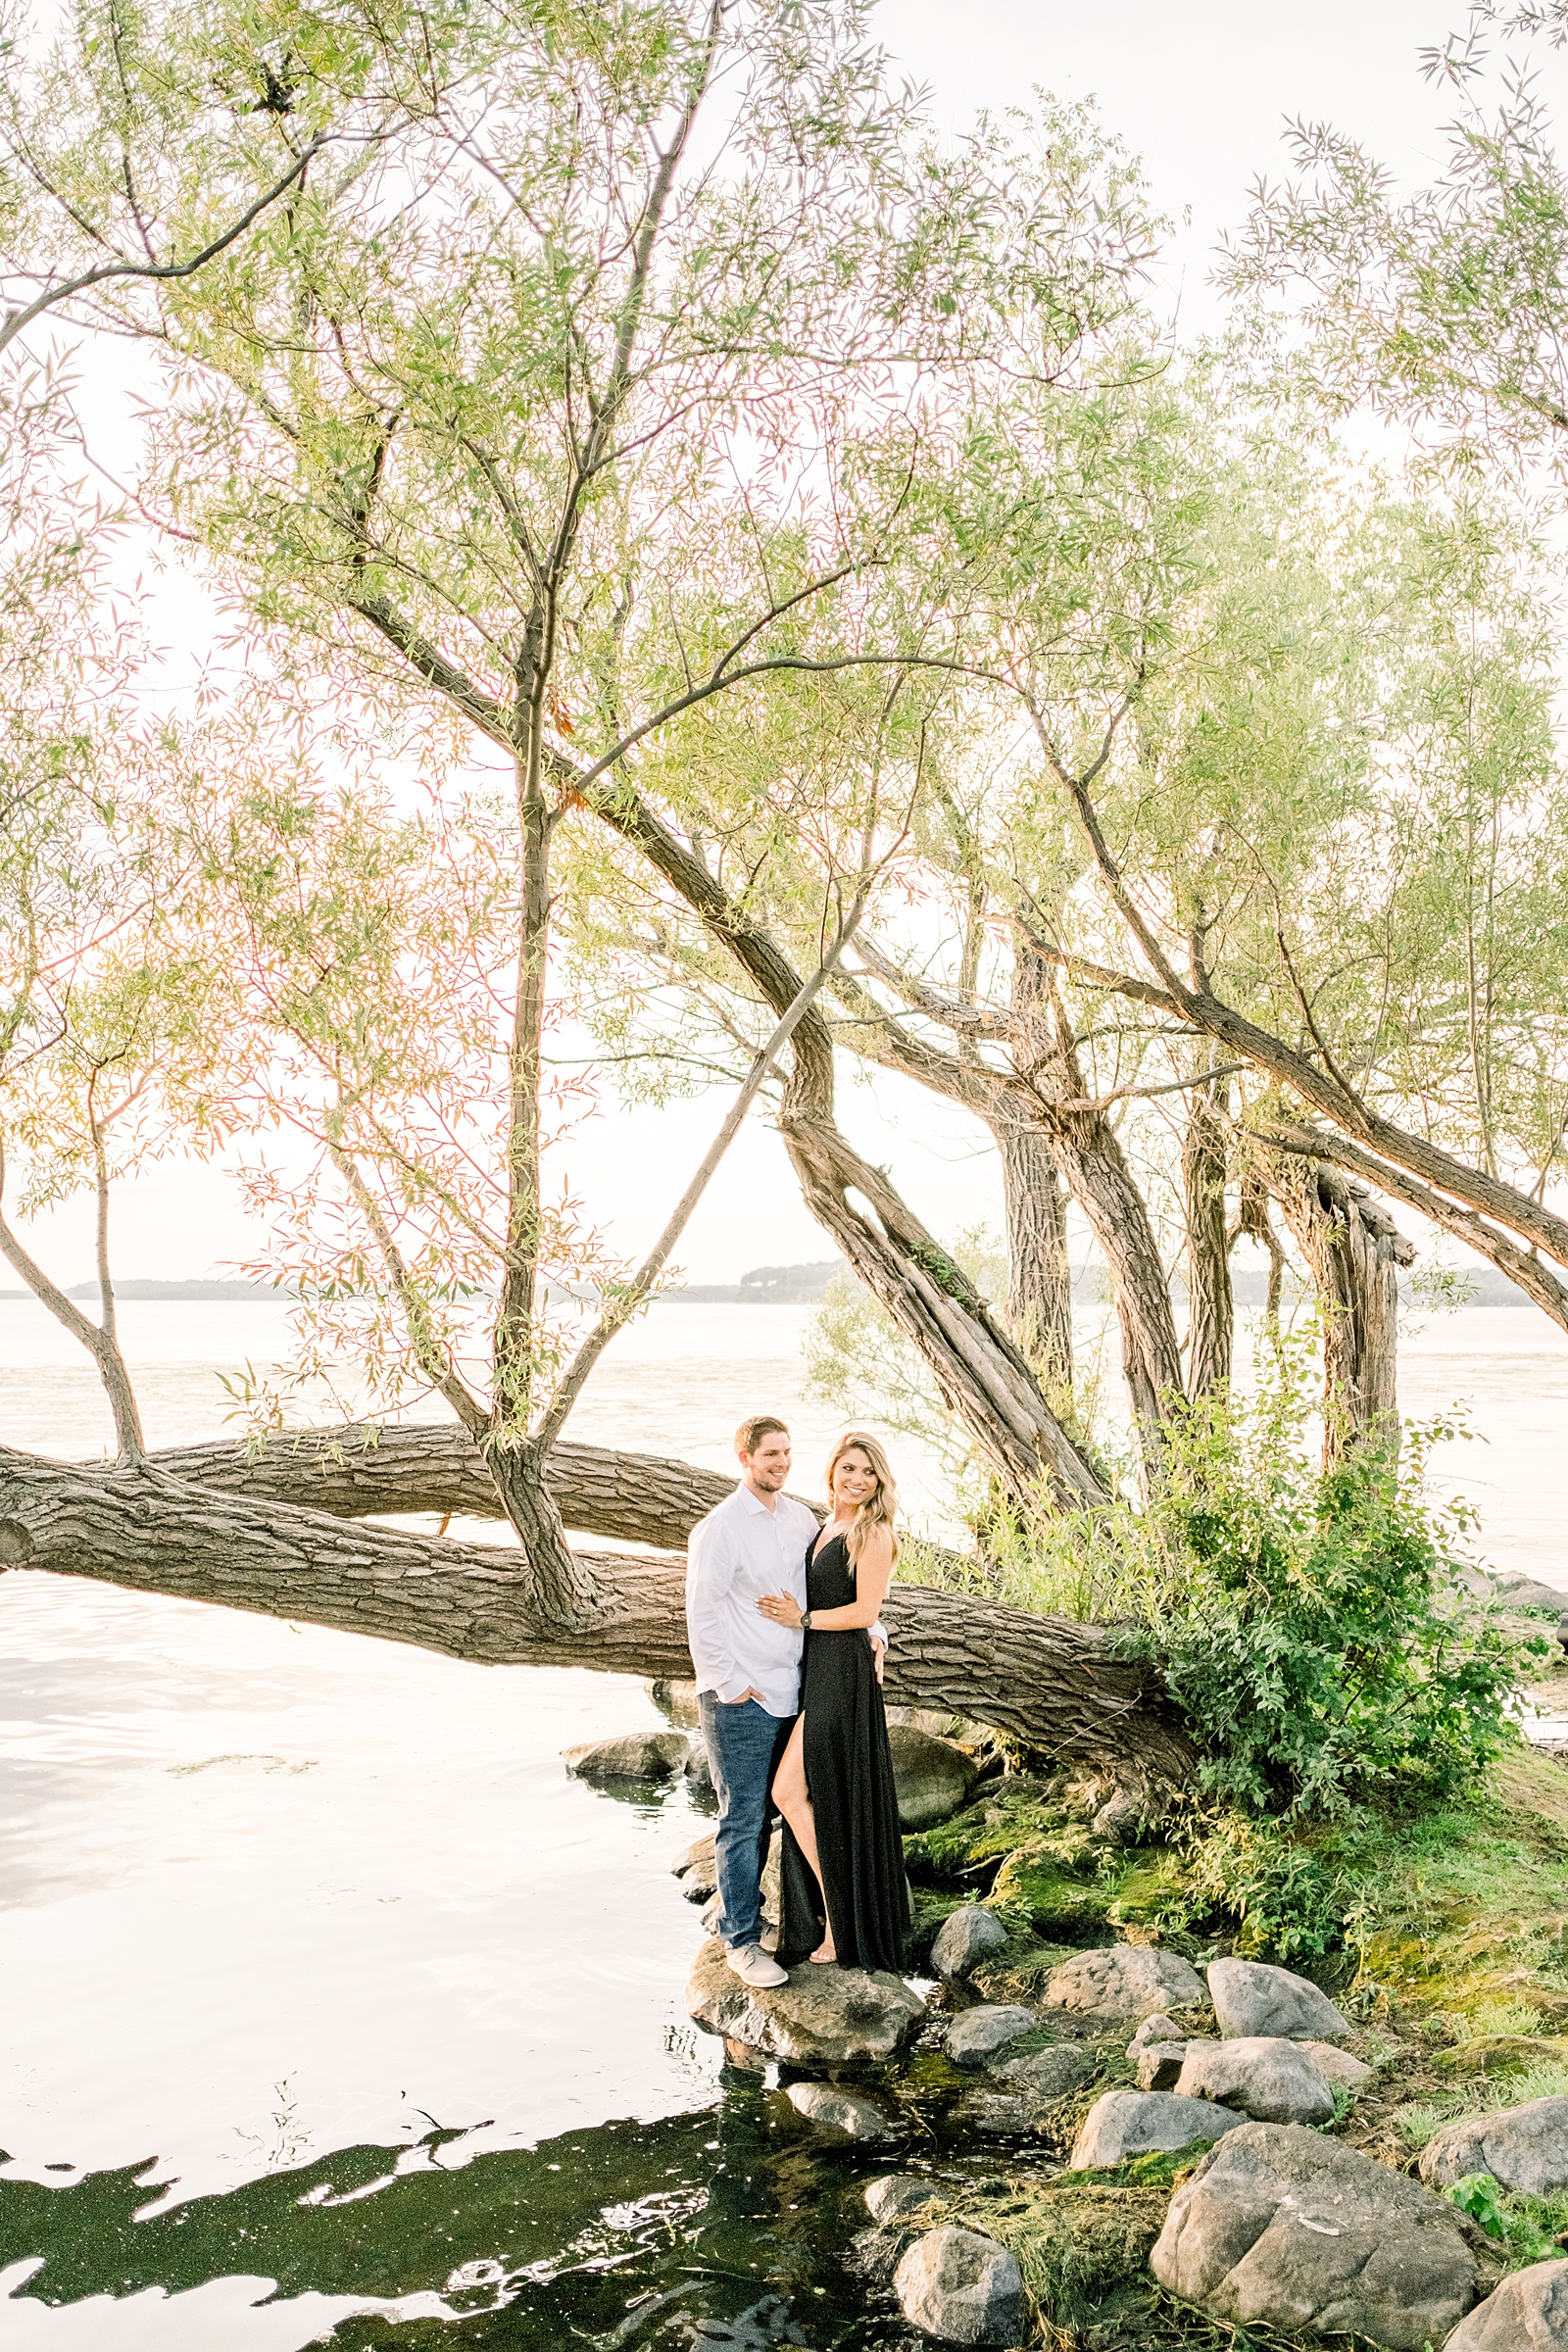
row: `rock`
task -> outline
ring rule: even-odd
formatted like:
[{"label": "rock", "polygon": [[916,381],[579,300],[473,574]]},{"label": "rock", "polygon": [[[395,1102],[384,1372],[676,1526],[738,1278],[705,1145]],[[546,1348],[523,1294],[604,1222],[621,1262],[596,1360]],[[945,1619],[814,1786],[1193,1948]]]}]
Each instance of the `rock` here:
[{"label": "rock", "polygon": [[562,1751],[567,1772],[593,1782],[619,1780],[668,1780],[682,1771],[688,1752],[688,1740],[681,1732],[631,1735],[569,1747]]},{"label": "rock", "polygon": [[1523,1572],[1516,1571],[1497,1579],[1494,1587],[1496,1597],[1508,1607],[1549,1610],[1555,1613],[1563,1612],[1566,1596],[1563,1590],[1546,1585]]},{"label": "rock", "polygon": [[1337,2082],[1357,2090],[1364,2088],[1375,2080],[1375,2070],[1349,2053],[1329,2042],[1314,2040],[1303,2040],[1296,2045],[1311,2057],[1332,2085]]},{"label": "rock", "polygon": [[1049,2111],[1043,2102],[1024,2093],[982,2088],[966,2093],[950,2112],[950,2119],[976,2132],[989,2135],[1023,2134],[1047,2129]]},{"label": "rock", "polygon": [[1340,2038],[1348,2034],[1350,2027],[1333,2002],[1316,1985],[1283,1968],[1227,1957],[1208,1964],[1208,1989],[1223,2037],[1284,2037],[1302,2040]]},{"label": "rock", "polygon": [[791,2105],[810,2123],[859,2140],[887,2140],[900,2136],[899,2129],[885,2112],[868,2100],[816,2081],[792,2083],[785,2093]]},{"label": "rock", "polygon": [[973,1760],[950,1741],[907,1724],[889,1724],[889,1735],[901,1825],[906,1833],[927,1829],[947,1820],[964,1804],[979,1773]]},{"label": "rock", "polygon": [[874,2221],[884,2227],[905,2221],[924,2206],[943,2200],[944,2192],[936,2183],[913,2177],[897,2175],[884,2177],[868,2184],[864,2191],[864,2201]]},{"label": "rock", "polygon": [[1092,2069],[1093,2061],[1079,2048],[1058,2045],[1006,2059],[988,2070],[998,2082],[1006,2084],[1014,2093],[1042,2102],[1054,2101],[1071,2091]]},{"label": "rock", "polygon": [[1513,2274],[1468,2315],[1448,2340],[1444,2352],[1568,2352],[1568,2259],[1538,2263]]},{"label": "rock", "polygon": [[712,1868],[700,1865],[683,1875],[680,1886],[686,1900],[706,1905],[716,1893],[716,1882]]},{"label": "rock", "polygon": [[671,1866],[672,1876],[683,1878],[691,1871],[705,1865],[711,1871],[714,1863],[715,1839],[711,1833],[693,1842]]},{"label": "rock", "polygon": [[1144,2018],[1134,2033],[1128,2048],[1128,2056],[1133,2059],[1141,2049],[1152,2042],[1176,2042],[1185,2039],[1181,2029],[1171,2017],[1157,2012]]},{"label": "rock", "polygon": [[1281,2036],[1254,2036],[1216,2041],[1189,2040],[1176,2089],[1184,2096],[1211,2098],[1238,2108],[1256,2119],[1272,2123],[1313,2125],[1333,2120],[1334,2094],[1325,2074],[1301,2044]]},{"label": "rock", "polygon": [[1243,2126],[1244,2118],[1205,2100],[1166,2093],[1121,2090],[1104,2093],[1090,2110],[1074,2143],[1069,2166],[1076,2171],[1114,2165],[1129,2157],[1156,2151],[1176,2151],[1200,2140],[1213,2141]]},{"label": "rock", "polygon": [[695,1729],[700,1721],[697,1688],[695,1681],[678,1681],[657,1680],[644,1685],[654,1703],[675,1728]]},{"label": "rock", "polygon": [[1176,2192],[1151,2261],[1155,2277],[1167,2290],[1226,2322],[1364,2335],[1396,2352],[1417,2352],[1442,2340],[1474,2301],[1476,2271],[1460,2216],[1445,2200],[1344,2144],[1298,2126],[1250,2122],[1224,2136]]},{"label": "rock", "polygon": [[687,2007],[695,2022],[708,2031],[742,2042],[767,2056],[808,2068],[884,2062],[893,2058],[925,2018],[924,2004],[899,1978],[832,1965],[804,1965],[784,1986],[763,1989],[746,1986],[727,1967],[722,1943],[713,1937],[701,1948],[687,1985]]},{"label": "rock", "polygon": [[1148,2091],[1164,2091],[1177,2089],[1190,2045],[1185,2041],[1151,2041],[1137,2050],[1135,2061],[1135,2074],[1139,2088]]},{"label": "rock", "polygon": [[1568,2188],[1568,2096],[1539,2098],[1519,2106],[1453,2123],[1438,2131],[1422,2152],[1419,2165],[1421,2179],[1436,2188],[1446,2188],[1471,2173],[1488,2172],[1504,2189],[1546,2197]]},{"label": "rock", "polygon": [[1568,2037],[1533,2034],[1493,2034],[1473,2036],[1437,2055],[1434,2062],[1440,2073],[1460,2077],[1506,2077],[1546,2062],[1568,2067]]},{"label": "rock", "polygon": [[1204,2002],[1204,1984],[1188,1963],[1176,1955],[1160,1949],[1118,1945],[1080,1952],[1051,1972],[1045,2003],[1109,2026],[1136,2019],[1167,2008]]},{"label": "rock", "polygon": [[965,1905],[949,1916],[938,1932],[931,1948],[931,1969],[943,1977],[962,1977],[987,1953],[1001,1948],[1006,1941],[1006,1929],[997,1915],[978,1905]]},{"label": "rock", "polygon": [[699,1737],[691,1740],[684,1766],[684,1776],[695,1793],[711,1795],[715,1793],[706,1742]]},{"label": "rock", "polygon": [[749,2073],[765,2074],[768,2063],[766,2056],[744,2042],[731,2038],[726,2038],[724,2043],[726,2063]]},{"label": "rock", "polygon": [[1012,2005],[982,2005],[960,2013],[949,2028],[945,2044],[946,2053],[953,2063],[966,2067],[981,2065],[1009,2042],[1034,2030],[1038,2022],[1033,2009]]},{"label": "rock", "polygon": [[1026,2323],[1022,2278],[1015,2258],[996,2241],[967,2230],[943,2225],[922,2236],[904,2255],[894,2276],[894,2291],[905,2318],[941,2342],[976,2346],[1010,2346],[1020,2341]]}]

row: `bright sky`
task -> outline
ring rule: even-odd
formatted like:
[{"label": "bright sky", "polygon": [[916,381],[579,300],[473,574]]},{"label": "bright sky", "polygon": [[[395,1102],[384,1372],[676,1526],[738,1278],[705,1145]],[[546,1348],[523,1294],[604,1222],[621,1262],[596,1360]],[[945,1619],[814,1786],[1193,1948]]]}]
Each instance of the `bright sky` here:
[{"label": "bright sky", "polygon": [[[959,131],[978,110],[1026,103],[1034,86],[1098,103],[1103,119],[1145,162],[1157,202],[1182,223],[1173,245],[1170,292],[1186,335],[1201,334],[1218,317],[1208,276],[1217,238],[1245,216],[1250,182],[1283,170],[1282,129],[1292,118],[1328,119],[1377,152],[1399,176],[1419,181],[1440,165],[1448,101],[1420,75],[1418,54],[1463,23],[1458,0],[1321,0],[1310,9],[1262,9],[1252,0],[1112,0],[1091,9],[1066,0],[885,0],[875,19],[880,37],[913,81],[927,86],[940,127]],[[844,1122],[867,1156],[887,1163],[913,1205],[940,1236],[986,1217],[1000,1225],[1000,1191],[985,1133],[916,1091],[880,1076],[868,1084],[846,1073]],[[721,1098],[622,1115],[610,1102],[571,1152],[572,1187],[629,1253],[654,1237],[723,1114]],[[803,1207],[777,1137],[755,1115],[691,1225],[680,1256],[692,1281],[731,1281],[751,1265],[825,1257],[833,1246]],[[174,1279],[228,1267],[255,1246],[223,1171],[176,1165],[127,1188],[119,1205],[115,1260],[121,1275]],[[32,1227],[32,1246],[62,1280],[84,1279],[91,1263],[85,1217],[69,1209]],[[171,596],[183,632],[203,628],[203,600]],[[1568,81],[1568,69],[1552,62],[1548,78]]]}]

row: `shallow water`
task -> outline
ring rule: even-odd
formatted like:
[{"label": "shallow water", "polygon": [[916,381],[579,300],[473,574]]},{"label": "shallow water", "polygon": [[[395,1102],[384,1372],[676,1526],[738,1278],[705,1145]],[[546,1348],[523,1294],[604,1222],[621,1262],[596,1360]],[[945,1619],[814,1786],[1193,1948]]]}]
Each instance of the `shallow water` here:
[{"label": "shallow water", "polygon": [[[689,2027],[681,1989],[702,1931],[669,1867],[704,1825],[682,1791],[620,1802],[565,1778],[562,1746],[660,1720],[638,1684],[567,1671],[475,1666],[356,1638],[46,1576],[0,1576],[0,2347],[49,2352],[287,2352],[318,2340],[349,2348],[499,2345],[894,2347],[912,2340],[836,2257],[863,2217],[856,2187],[887,2159],[820,2153],[775,2088],[721,2071],[719,2044]],[[1568,1344],[1529,1311],[1493,1310],[1433,1322],[1405,1347],[1403,1403],[1423,1415],[1468,1396],[1489,1442],[1441,1452],[1438,1482],[1482,1503],[1488,1556],[1568,1585],[1558,1539]],[[624,1338],[584,1398],[571,1434],[726,1465],[728,1433],[744,1410],[780,1405],[795,1422],[806,1482],[834,1419],[799,1397],[802,1309],[665,1306]],[[222,1432],[217,1371],[274,1353],[283,1321],[271,1306],[130,1303],[123,1320],[153,1445]],[[8,1443],[86,1456],[109,1433],[92,1378],[39,1309],[0,1301],[0,1429]]]}]

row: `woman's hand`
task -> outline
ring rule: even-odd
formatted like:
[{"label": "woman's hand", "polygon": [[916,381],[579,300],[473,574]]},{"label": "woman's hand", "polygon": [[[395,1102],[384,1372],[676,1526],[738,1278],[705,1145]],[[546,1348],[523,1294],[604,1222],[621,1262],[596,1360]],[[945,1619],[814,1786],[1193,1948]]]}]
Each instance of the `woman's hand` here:
[{"label": "woman's hand", "polygon": [[791,1630],[798,1630],[804,1612],[800,1603],[793,1595],[786,1593],[764,1595],[757,1603],[758,1610],[772,1622]]}]

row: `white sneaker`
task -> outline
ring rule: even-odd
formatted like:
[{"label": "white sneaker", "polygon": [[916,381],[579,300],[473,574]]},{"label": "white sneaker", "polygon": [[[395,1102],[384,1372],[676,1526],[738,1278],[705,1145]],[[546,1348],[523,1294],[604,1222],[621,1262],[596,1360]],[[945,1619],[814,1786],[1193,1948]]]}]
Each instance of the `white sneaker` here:
[{"label": "white sneaker", "polygon": [[726,1954],[728,1968],[746,1984],[755,1988],[776,1987],[788,1983],[788,1973],[756,1943],[747,1946],[729,1949]]}]

